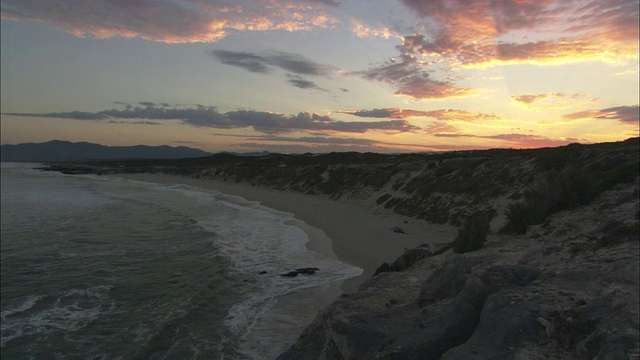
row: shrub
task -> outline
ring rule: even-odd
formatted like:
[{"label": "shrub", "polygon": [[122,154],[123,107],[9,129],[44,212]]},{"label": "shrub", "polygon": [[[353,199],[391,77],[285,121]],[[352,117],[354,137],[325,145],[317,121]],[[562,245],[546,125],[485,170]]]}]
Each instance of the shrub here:
[{"label": "shrub", "polygon": [[479,212],[466,219],[462,227],[458,230],[458,234],[453,243],[453,250],[457,253],[465,253],[481,249],[486,241],[490,228],[490,220],[488,215],[483,212]]},{"label": "shrub", "polygon": [[565,171],[561,172],[552,172],[547,176],[547,180],[539,187],[524,194],[524,202],[512,204],[507,208],[507,217],[509,222],[503,231],[511,231],[520,234],[526,233],[528,225],[540,224],[551,214],[562,210],[574,208],[587,203],[595,197],[600,190],[595,179],[591,176],[579,171]]},{"label": "shrub", "polygon": [[600,248],[614,245],[628,241],[637,241],[640,237],[640,230],[637,223],[627,224],[616,221],[611,221],[602,228],[603,234],[596,242],[596,247]]}]

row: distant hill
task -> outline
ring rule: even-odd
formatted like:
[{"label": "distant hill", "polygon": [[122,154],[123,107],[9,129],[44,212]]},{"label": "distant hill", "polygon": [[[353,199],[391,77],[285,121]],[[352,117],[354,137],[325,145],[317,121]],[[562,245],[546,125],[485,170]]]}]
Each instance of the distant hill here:
[{"label": "distant hill", "polygon": [[85,142],[72,142],[55,140],[43,143],[26,143],[14,145],[1,145],[0,150],[0,160],[8,162],[29,162],[74,161],[103,160],[148,159],[174,159],[203,157],[213,155],[200,149],[191,148],[182,146],[178,147],[164,146],[147,146],[143,145],[131,146],[107,146]]}]

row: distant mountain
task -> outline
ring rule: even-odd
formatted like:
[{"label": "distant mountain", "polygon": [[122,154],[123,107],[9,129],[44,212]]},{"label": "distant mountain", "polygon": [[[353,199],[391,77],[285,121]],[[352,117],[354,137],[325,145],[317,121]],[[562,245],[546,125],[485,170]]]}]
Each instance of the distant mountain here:
[{"label": "distant mountain", "polygon": [[43,143],[26,143],[14,145],[1,145],[0,150],[0,161],[15,162],[40,162],[63,161],[111,160],[130,159],[174,159],[203,157],[213,155],[200,149],[191,148],[182,146],[178,147],[164,146],[146,146],[142,145],[132,146],[107,146],[85,142],[74,143],[66,141],[55,140]]}]

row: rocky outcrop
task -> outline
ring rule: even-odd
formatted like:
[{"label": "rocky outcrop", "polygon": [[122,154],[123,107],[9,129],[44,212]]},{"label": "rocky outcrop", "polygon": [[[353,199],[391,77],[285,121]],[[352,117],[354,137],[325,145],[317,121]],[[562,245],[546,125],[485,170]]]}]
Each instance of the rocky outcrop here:
[{"label": "rocky outcrop", "polygon": [[430,256],[433,256],[433,253],[429,250],[427,245],[423,245],[418,247],[414,249],[405,249],[405,253],[397,259],[392,264],[384,263],[377,268],[374,273],[374,276],[384,272],[395,271],[403,271],[410,267],[418,261]]},{"label": "rocky outcrop", "polygon": [[526,235],[492,235],[484,249],[466,254],[455,254],[451,250],[439,255],[428,254],[400,271],[381,272],[364,283],[356,293],[343,295],[332,305],[323,311],[305,331],[294,346],[278,358],[283,359],[626,359],[638,357],[639,304],[638,267],[639,253],[638,230],[638,181],[603,193],[589,204],[572,211],[561,212],[548,218],[544,224],[531,228]]}]

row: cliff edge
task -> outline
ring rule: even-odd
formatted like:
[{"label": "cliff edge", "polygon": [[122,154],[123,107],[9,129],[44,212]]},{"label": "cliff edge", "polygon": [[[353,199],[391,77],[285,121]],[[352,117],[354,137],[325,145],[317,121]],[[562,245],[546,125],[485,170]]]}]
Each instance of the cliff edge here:
[{"label": "cliff edge", "polygon": [[336,302],[319,314],[293,347],[277,359],[629,359],[638,358],[638,308],[639,243],[638,238],[638,182],[619,186],[601,194],[590,204],[550,216],[544,224],[533,227],[524,235],[491,235],[482,250],[457,255],[451,249],[439,255],[427,256],[402,271],[382,272],[363,283],[357,293],[342,295]]}]

